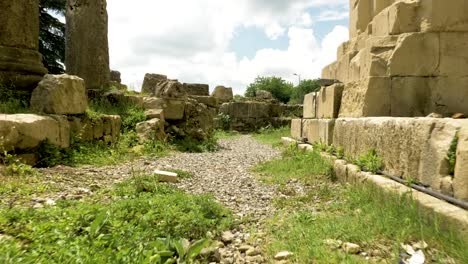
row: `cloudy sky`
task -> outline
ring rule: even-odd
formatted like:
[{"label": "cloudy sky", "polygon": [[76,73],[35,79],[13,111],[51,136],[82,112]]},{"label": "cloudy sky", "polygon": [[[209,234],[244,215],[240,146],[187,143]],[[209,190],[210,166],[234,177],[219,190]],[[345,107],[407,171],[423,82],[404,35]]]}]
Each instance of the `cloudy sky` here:
[{"label": "cloudy sky", "polygon": [[118,0],[108,0],[109,26],[109,37],[111,68],[121,72],[123,81],[132,88],[139,90],[145,73],[160,73],[183,82],[208,83],[212,90],[216,84],[233,87],[236,94],[243,94],[247,85],[253,81],[256,76],[279,76],[297,84],[298,80],[294,73],[300,74],[303,79],[320,77],[321,68],[335,60],[337,46],[348,39],[348,0],[134,0],[130,1]]}]

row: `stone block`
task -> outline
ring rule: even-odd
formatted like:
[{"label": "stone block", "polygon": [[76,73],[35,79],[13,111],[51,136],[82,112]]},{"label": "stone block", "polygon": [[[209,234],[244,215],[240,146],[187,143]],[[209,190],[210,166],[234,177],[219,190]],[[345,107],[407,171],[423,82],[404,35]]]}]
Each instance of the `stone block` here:
[{"label": "stone block", "polygon": [[177,173],[165,171],[157,170],[153,172],[155,173],[154,174],[158,179],[161,182],[177,183],[179,181]]},{"label": "stone block", "polygon": [[430,98],[428,100],[428,112],[433,112],[441,114],[444,116],[451,116],[456,113],[463,113],[466,115],[468,112],[468,77],[438,77],[428,79],[429,84],[431,92]]},{"label": "stone block", "polygon": [[326,87],[322,87],[317,99],[317,118],[337,118],[339,114],[344,85],[340,83],[339,84],[335,84],[331,86]]},{"label": "stone block", "polygon": [[445,76],[454,77],[459,76],[468,77],[468,32],[440,32],[440,75]]},{"label": "stone block", "polygon": [[352,82],[345,85],[342,98],[339,117],[358,117],[381,116],[389,116],[391,112],[390,108],[391,106],[391,79],[386,77],[371,77],[357,82]]},{"label": "stone block", "polygon": [[291,122],[291,137],[294,139],[298,140],[302,140],[305,136],[305,132],[303,129],[303,125],[305,121],[306,120],[300,119],[292,119]]},{"label": "stone block", "polygon": [[346,182],[347,180],[347,162],[344,160],[336,160],[334,163],[334,171],[336,179],[341,182]]},{"label": "stone block", "polygon": [[328,145],[333,145],[333,137],[334,123],[335,123],[333,119],[310,119],[308,120],[304,120],[303,127],[303,137],[305,137],[309,143],[313,143],[317,142],[322,143]]},{"label": "stone block", "polygon": [[164,121],[160,119],[156,118],[153,118],[153,119],[143,122],[137,124],[136,126],[136,130],[140,143],[143,143],[149,141],[157,140],[164,141],[166,138],[166,136],[164,128]]},{"label": "stone block", "polygon": [[459,31],[468,32],[468,13],[465,11],[468,10],[468,2],[465,0],[424,0],[420,2],[420,6],[418,12],[420,19],[420,25],[421,31],[428,32],[452,32]]},{"label": "stone block", "polygon": [[139,107],[143,108],[144,106],[144,98],[143,96],[133,95],[125,95],[127,102],[137,105]]},{"label": "stone block", "polygon": [[218,102],[215,97],[211,96],[204,96],[192,95],[190,96],[193,100],[194,99],[200,103],[202,103],[209,107],[218,107]]},{"label": "stone block", "polygon": [[168,79],[166,75],[156,74],[152,74],[149,73],[145,74],[144,79],[142,86],[142,93],[149,94],[154,94],[158,88],[158,87],[161,82],[167,81]]},{"label": "stone block", "polygon": [[164,111],[165,120],[179,120],[183,119],[185,110],[185,106],[186,102],[185,100],[171,99],[166,99],[151,97],[144,97],[143,102],[145,110],[156,109],[163,109]]},{"label": "stone block", "polygon": [[428,108],[429,101],[431,96],[430,79],[423,77],[392,77],[391,92],[391,116],[398,117],[409,117],[426,116],[431,113]]},{"label": "stone block", "polygon": [[373,15],[374,10],[373,9],[373,0],[350,0],[350,37],[352,38],[363,32],[365,32],[369,23],[371,22]]},{"label": "stone block", "polygon": [[51,75],[47,74],[44,78],[38,85],[38,87],[33,91],[31,99],[31,108],[35,111],[50,114],[83,114],[86,110],[88,105],[84,80],[78,77],[64,74],[62,75]]},{"label": "stone block", "polygon": [[212,96],[217,99],[218,102],[221,103],[228,102],[233,100],[233,92],[232,88],[228,88],[223,86],[217,86],[213,92],[211,96]]},{"label": "stone block", "polygon": [[39,146],[40,143],[46,140],[51,144],[64,148],[69,147],[70,141],[70,127],[64,118],[55,117],[55,118],[30,114],[17,114],[13,115],[0,115],[0,132],[1,148],[6,151],[31,149]]},{"label": "stone block", "polygon": [[188,83],[184,83],[184,85],[186,88],[187,92],[189,95],[202,96],[209,96],[209,85],[207,84],[198,84],[192,83],[194,84]]},{"label": "stone block", "polygon": [[324,79],[337,79],[336,68],[337,62],[333,62],[322,69],[321,77]]},{"label": "stone block", "polygon": [[440,54],[440,38],[438,33],[407,33],[399,35],[401,36],[390,59],[388,68],[390,76],[437,76],[439,72]]},{"label": "stone block", "polygon": [[398,1],[392,5],[385,4],[389,6],[383,10],[379,13],[373,18],[372,29],[372,35],[377,36],[396,35],[404,33],[413,32],[419,32],[418,12],[419,2],[410,2]]},{"label": "stone block", "polygon": [[315,118],[317,117],[316,113],[317,111],[316,107],[317,107],[316,103],[317,93],[315,92],[311,93],[310,93],[304,96],[304,101],[303,106],[304,104],[303,113],[303,118]]},{"label": "stone block", "polygon": [[463,201],[468,201],[468,126],[463,126],[460,130],[458,135],[459,137],[456,155],[455,175],[453,179],[453,186],[454,196],[458,199],[465,200]]},{"label": "stone block", "polygon": [[162,109],[150,109],[145,111],[145,115],[148,120],[151,119],[157,118],[163,121],[163,122],[165,121],[164,114],[164,110]]}]

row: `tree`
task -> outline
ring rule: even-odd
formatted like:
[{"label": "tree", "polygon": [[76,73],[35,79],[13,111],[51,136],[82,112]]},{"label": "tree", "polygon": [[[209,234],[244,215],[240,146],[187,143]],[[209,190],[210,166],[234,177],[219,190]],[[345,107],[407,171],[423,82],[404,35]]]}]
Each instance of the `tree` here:
[{"label": "tree", "polygon": [[59,74],[65,71],[63,64],[65,59],[65,24],[51,14],[50,12],[60,15],[65,15],[66,0],[40,0],[39,6],[40,12],[40,24],[39,47],[39,51],[43,56],[43,63],[50,73],[55,74]]},{"label": "tree", "polygon": [[306,94],[320,90],[320,86],[317,81],[318,80],[303,80],[298,86],[293,89],[293,91],[290,102],[296,104],[303,104],[304,98]]},{"label": "tree", "polygon": [[269,91],[273,97],[281,102],[285,103],[289,102],[292,93],[293,85],[292,83],[289,83],[279,77],[264,77],[258,76],[247,88],[245,95],[247,97],[256,97],[256,91],[261,90]]}]

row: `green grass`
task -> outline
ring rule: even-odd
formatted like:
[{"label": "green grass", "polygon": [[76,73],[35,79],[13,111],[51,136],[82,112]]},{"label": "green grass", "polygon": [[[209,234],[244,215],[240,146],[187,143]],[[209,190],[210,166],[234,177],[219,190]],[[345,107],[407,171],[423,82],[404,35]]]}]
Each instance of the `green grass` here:
[{"label": "green grass", "polygon": [[202,140],[196,139],[192,137],[188,136],[181,138],[175,138],[170,141],[170,144],[177,150],[181,152],[195,153],[212,152],[216,151],[220,148],[217,142],[217,138],[212,134],[209,138]]},{"label": "green grass", "polygon": [[214,137],[217,139],[228,139],[237,138],[241,136],[241,134],[237,132],[228,131],[220,130],[216,130],[214,134]]},{"label": "green grass", "polygon": [[262,176],[262,180],[265,182],[283,185],[287,183],[291,179],[296,179],[304,181],[304,182],[313,181],[316,176],[320,175],[324,176],[331,175],[332,165],[327,161],[321,158],[320,154],[317,152],[305,152],[292,147],[284,152],[282,158],[263,163],[254,168],[254,171],[260,173]]},{"label": "green grass", "polygon": [[160,238],[184,238],[195,240],[205,237],[208,231],[217,234],[231,226],[231,213],[208,195],[189,195],[167,185],[161,184],[152,176],[138,176],[119,184],[87,201],[79,202],[59,201],[57,206],[40,209],[0,209],[0,242],[0,263],[157,263],[147,261],[160,252],[159,245]]},{"label": "green grass", "polygon": [[429,245],[430,253],[424,252],[428,258],[434,258],[434,263],[440,263],[449,257],[453,258],[459,263],[468,263],[468,242],[454,232],[442,231],[437,220],[429,220],[411,198],[382,192],[379,188],[372,185],[341,185],[330,181],[331,166],[315,152],[307,153],[289,149],[282,159],[259,165],[256,169],[264,181],[274,184],[278,184],[281,191],[289,188],[286,183],[291,179],[296,178],[311,188],[305,195],[296,195],[289,190],[291,197],[275,199],[275,205],[279,210],[276,216],[269,220],[266,228],[268,244],[266,248],[270,256],[274,256],[277,252],[287,250],[294,253],[292,263],[368,263],[363,257],[345,254],[344,251],[331,249],[324,241],[328,239],[339,240],[358,244],[367,252],[378,249],[382,254],[382,258],[391,263],[397,263],[400,249],[400,243],[409,243],[425,240]]},{"label": "green grass", "polygon": [[275,146],[280,146],[281,144],[281,137],[285,137],[290,136],[290,128],[288,127],[277,128],[279,129],[270,128],[266,128],[260,129],[257,133],[253,134],[253,137],[260,142],[265,144],[269,144]]}]

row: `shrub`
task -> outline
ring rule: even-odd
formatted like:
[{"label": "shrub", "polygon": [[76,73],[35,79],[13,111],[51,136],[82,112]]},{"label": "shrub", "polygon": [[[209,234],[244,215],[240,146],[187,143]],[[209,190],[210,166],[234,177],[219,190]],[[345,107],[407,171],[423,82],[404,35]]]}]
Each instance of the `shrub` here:
[{"label": "shrub", "polygon": [[455,171],[456,159],[457,158],[456,153],[458,145],[459,137],[457,132],[452,141],[448,152],[447,154],[447,158],[449,165],[449,173],[450,175],[454,175]]},{"label": "shrub", "polygon": [[279,77],[262,77],[258,76],[247,88],[245,95],[247,97],[255,97],[258,90],[262,90],[269,91],[273,97],[281,102],[285,103],[289,102],[292,93],[293,87],[292,83],[289,83]]},{"label": "shrub", "polygon": [[358,165],[359,166],[361,170],[370,172],[374,173],[378,173],[382,170],[384,166],[382,158],[378,155],[375,149],[371,149],[366,153],[359,156],[355,161],[356,165]]},{"label": "shrub", "polygon": [[12,86],[8,87],[0,84],[0,113],[12,114],[19,113],[30,113],[29,106],[30,97],[29,93],[17,90]]}]

